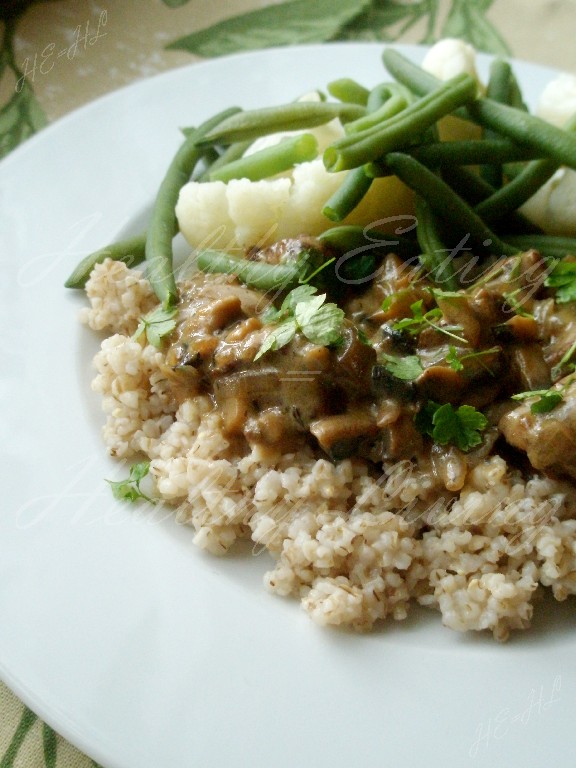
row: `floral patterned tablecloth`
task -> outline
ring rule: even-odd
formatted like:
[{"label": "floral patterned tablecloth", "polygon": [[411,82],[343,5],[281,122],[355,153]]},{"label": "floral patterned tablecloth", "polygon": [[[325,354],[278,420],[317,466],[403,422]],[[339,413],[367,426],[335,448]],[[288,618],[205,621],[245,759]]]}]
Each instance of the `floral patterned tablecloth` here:
[{"label": "floral patterned tablecloth", "polygon": [[[576,47],[573,43],[576,0],[288,0],[273,2],[265,0],[132,0],[3,0],[0,4],[0,158],[6,155],[41,128],[87,102],[129,83],[197,60],[255,48],[336,40],[372,40],[431,43],[442,37],[462,37],[481,50],[515,57],[576,73]],[[81,768],[98,765],[55,733],[0,683],[0,768]]]}]

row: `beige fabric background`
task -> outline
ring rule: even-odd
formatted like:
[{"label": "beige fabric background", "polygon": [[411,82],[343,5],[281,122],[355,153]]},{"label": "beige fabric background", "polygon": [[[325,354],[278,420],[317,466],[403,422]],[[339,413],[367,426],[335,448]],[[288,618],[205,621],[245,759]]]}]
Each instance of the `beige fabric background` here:
[{"label": "beige fabric background", "polygon": [[[36,93],[51,121],[75,108],[123,85],[168,69],[189,64],[195,57],[182,51],[166,51],[162,48],[172,40],[196,29],[200,29],[230,16],[272,4],[263,0],[194,0],[178,9],[169,9],[158,0],[89,0],[63,0],[35,6],[28,10],[18,27],[17,50],[19,63],[36,55],[40,58],[47,46],[54,44],[56,52],[73,43],[75,27],[81,25],[83,33],[88,23],[90,34],[96,34],[101,13],[106,13],[108,23],[100,28],[103,36],[85,50],[80,45],[74,59],[49,60],[45,64],[46,75],[41,73],[39,60],[33,85]],[[576,0],[496,0],[487,15],[508,43],[515,57],[576,73],[576,46],[573,41],[576,28]],[[405,42],[416,42],[422,37],[422,24],[412,29],[399,39]]]}]

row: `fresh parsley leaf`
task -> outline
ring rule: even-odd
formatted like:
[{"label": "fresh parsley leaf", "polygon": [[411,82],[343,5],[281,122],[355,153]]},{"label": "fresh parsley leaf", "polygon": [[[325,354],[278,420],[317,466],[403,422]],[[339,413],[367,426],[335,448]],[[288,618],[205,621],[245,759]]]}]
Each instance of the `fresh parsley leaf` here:
[{"label": "fresh parsley leaf", "polygon": [[[299,321],[302,332],[310,341],[321,346],[328,346],[338,344],[342,337],[342,325],[344,318],[344,312],[336,304],[328,303],[319,307],[317,311],[309,317],[306,323]],[[298,308],[303,305],[298,304],[296,308],[296,317],[298,321]]]},{"label": "fresh parsley leaf", "polygon": [[292,318],[288,318],[279,324],[276,328],[272,329],[263,342],[254,358],[255,361],[262,357],[267,351],[279,349],[287,345],[294,337],[298,328],[296,321]]},{"label": "fresh parsley leaf", "polygon": [[530,407],[531,412],[535,414],[546,413],[552,411],[563,399],[562,393],[555,391],[549,391],[543,395],[535,402]]},{"label": "fresh parsley leaf", "polygon": [[486,365],[482,361],[482,357],[500,352],[500,347],[494,347],[487,349],[474,352],[470,352],[459,356],[457,348],[451,345],[448,353],[446,356],[446,360],[452,369],[458,372],[464,370],[464,366],[463,361],[467,360],[478,359],[478,361],[490,375],[495,376],[494,372]]},{"label": "fresh parsley leaf", "polygon": [[462,405],[456,408],[449,403],[441,405],[432,401],[427,401],[415,419],[416,426],[419,430],[432,437],[435,442],[441,445],[453,444],[463,451],[468,451],[481,443],[481,432],[488,426],[488,420],[481,412],[468,405]]},{"label": "fresh parsley leaf", "polygon": [[[462,343],[468,343],[467,340],[449,330],[448,328],[440,326],[434,321],[442,317],[442,310],[438,307],[433,308],[424,313],[423,308],[423,300],[419,300],[410,305],[412,313],[412,317],[405,318],[395,321],[392,325],[392,330],[399,331],[405,330],[412,335],[417,335],[427,326],[431,327],[437,331],[446,335]],[[453,326],[452,328],[457,330],[459,327]]]},{"label": "fresh parsley leaf", "polygon": [[130,469],[128,478],[120,481],[115,481],[107,480],[111,487],[114,497],[119,500],[124,501],[134,502],[140,499],[155,503],[155,500],[147,496],[140,488],[140,483],[145,476],[149,473],[150,465],[150,461],[145,461],[133,464]]},{"label": "fresh parsley leaf", "polygon": [[[429,310],[425,315],[423,309],[423,300],[421,299],[409,305],[412,313],[412,317],[403,318],[394,322],[392,325],[393,330],[405,330],[414,335],[418,334],[427,323],[427,320],[438,318],[442,315],[440,308]],[[391,297],[387,297],[383,305],[390,301]]]},{"label": "fresh parsley leaf", "polygon": [[358,340],[363,344],[367,346],[372,347],[373,345],[366,333],[360,328],[357,328],[357,330]]},{"label": "fresh parsley leaf", "polygon": [[316,287],[309,284],[303,284],[298,286],[289,292],[282,303],[280,310],[280,314],[289,313],[293,313],[297,303],[307,301],[317,293]]},{"label": "fresh parsley leaf", "polygon": [[147,315],[141,318],[140,322],[132,338],[137,339],[145,331],[148,342],[154,346],[159,348],[162,343],[162,338],[170,334],[176,326],[176,322],[177,308],[167,309],[160,306],[155,309]]},{"label": "fresh parsley leaf", "polygon": [[553,267],[544,281],[544,286],[556,288],[556,301],[559,303],[567,303],[571,301],[576,301],[576,261],[559,261]]},{"label": "fresh parsley leaf", "polygon": [[530,406],[531,413],[536,414],[546,413],[552,411],[563,399],[562,393],[557,390],[550,389],[546,390],[537,390],[524,392],[513,395],[512,399],[519,401],[530,398],[537,397],[538,399],[533,402]]},{"label": "fresh parsley leaf", "polygon": [[305,337],[314,343],[323,346],[335,345],[341,340],[344,312],[334,303],[325,303],[326,294],[316,295],[316,288],[308,285],[301,285],[291,291],[286,297],[274,321],[283,318],[278,326],[270,331],[253,360],[257,360],[269,350],[277,350],[291,342],[297,332],[301,332]]},{"label": "fresh parsley leaf", "polygon": [[385,367],[394,377],[406,381],[412,381],[416,379],[422,374],[424,370],[418,356],[416,355],[411,355],[403,357],[398,357],[386,354],[381,355],[386,362]]},{"label": "fresh parsley leaf", "polygon": [[458,356],[457,350],[454,346],[450,345],[448,354],[445,359],[453,370],[458,372],[463,370],[464,366],[461,360]]}]

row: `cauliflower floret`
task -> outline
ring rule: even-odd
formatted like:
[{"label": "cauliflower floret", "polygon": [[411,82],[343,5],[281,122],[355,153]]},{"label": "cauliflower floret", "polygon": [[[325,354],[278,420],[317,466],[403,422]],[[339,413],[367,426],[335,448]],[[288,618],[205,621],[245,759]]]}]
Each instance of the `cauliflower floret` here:
[{"label": "cauliflower floret", "polygon": [[[576,236],[576,171],[561,167],[520,209],[532,222],[538,225],[545,231],[551,234],[570,236]],[[576,75],[561,74],[547,85],[541,94],[536,112],[538,116],[559,127],[563,126],[570,117],[576,113]]]},{"label": "cauliflower floret", "polygon": [[[340,185],[347,172],[327,173],[321,158],[296,166],[290,178],[278,178],[253,182],[246,179],[232,180],[226,184],[222,182],[190,182],[182,188],[176,208],[180,230],[192,248],[214,248],[231,252],[237,252],[254,246],[263,247],[279,239],[298,236],[304,233],[315,236],[335,225],[321,213],[324,204]],[[342,222],[346,224],[373,225],[383,232],[393,232],[398,226],[407,227],[413,214],[413,196],[410,190],[395,177],[375,179],[363,202]]]},{"label": "cauliflower floret", "polygon": [[[450,38],[445,38],[432,46],[425,56],[422,65],[423,69],[438,78],[445,81],[461,73],[468,73],[476,79],[479,91],[483,91],[484,87],[479,78],[476,67],[476,51],[473,46],[461,40]],[[481,128],[468,121],[449,116],[439,122],[439,133],[440,139],[446,141],[453,140],[476,139],[481,138]]]},{"label": "cauliflower floret", "polygon": [[559,127],[565,124],[568,119],[576,112],[576,76],[569,74],[562,74],[547,84],[540,97],[537,108],[537,114],[542,118]]},{"label": "cauliflower floret", "polygon": [[[215,248],[230,252],[241,251],[256,246],[263,247],[279,239],[299,236],[303,233],[314,236],[333,226],[333,222],[322,214],[322,207],[343,182],[347,172],[328,173],[321,158],[299,164],[293,169],[269,179],[253,182],[246,179],[238,179],[227,182],[189,182],[181,190],[176,208],[176,213],[180,230],[192,248]],[[413,214],[413,197],[411,191],[395,177],[375,179],[365,199],[342,223],[365,225],[379,222],[378,228],[392,233],[398,226],[397,218]],[[320,153],[335,140],[345,135],[340,120],[335,119],[324,125],[308,130],[317,140]],[[285,138],[300,132],[282,132],[258,139],[247,149],[247,154],[273,145]],[[301,100],[312,101],[320,98],[317,92],[305,95]]]},{"label": "cauliflower floret", "polygon": [[422,63],[423,69],[442,80],[447,80],[463,72],[471,75],[479,82],[476,66],[476,52],[473,46],[461,40],[451,38],[447,38],[437,42],[427,53]]}]

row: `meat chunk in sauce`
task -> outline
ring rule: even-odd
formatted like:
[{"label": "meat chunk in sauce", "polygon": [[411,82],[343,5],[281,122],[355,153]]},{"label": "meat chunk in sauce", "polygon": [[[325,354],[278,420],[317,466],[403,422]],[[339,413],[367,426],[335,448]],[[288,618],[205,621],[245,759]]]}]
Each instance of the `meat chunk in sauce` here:
[{"label": "meat chunk in sauce", "polygon": [[507,441],[513,446],[526,453],[531,464],[535,469],[556,474],[566,474],[576,479],[576,381],[572,381],[573,376],[560,381],[554,389],[562,393],[562,401],[548,413],[532,413],[531,402],[525,402],[506,414],[500,419],[499,428]]}]

